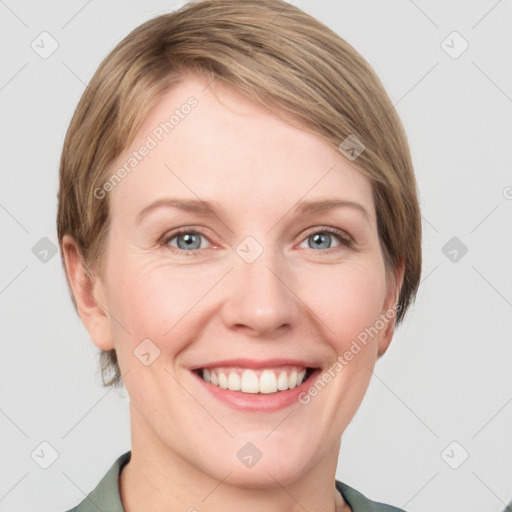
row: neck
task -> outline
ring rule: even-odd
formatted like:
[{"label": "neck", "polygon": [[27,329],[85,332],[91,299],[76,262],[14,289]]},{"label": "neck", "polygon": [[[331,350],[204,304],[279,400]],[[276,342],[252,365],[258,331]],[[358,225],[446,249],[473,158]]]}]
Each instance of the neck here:
[{"label": "neck", "polygon": [[349,512],[350,509],[334,486],[338,450],[292,482],[282,485],[269,475],[269,486],[262,488],[250,488],[236,485],[236,479],[229,473],[219,479],[207,474],[198,467],[185,460],[168,446],[162,445],[146,425],[141,425],[132,419],[132,444],[131,459],[122,470],[119,483],[121,499],[125,512],[167,512],[171,510],[194,512],[207,508],[208,512],[225,512],[229,510],[244,510],[244,512],[259,512],[263,510],[270,512]]}]

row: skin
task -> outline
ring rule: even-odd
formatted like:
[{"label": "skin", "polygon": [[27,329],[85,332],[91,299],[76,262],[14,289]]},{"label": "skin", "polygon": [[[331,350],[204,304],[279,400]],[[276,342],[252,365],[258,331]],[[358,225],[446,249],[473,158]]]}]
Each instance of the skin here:
[{"label": "skin", "polygon": [[[67,235],[63,242],[66,266],[81,318],[96,346],[104,351],[115,348],[130,400],[132,458],[120,476],[121,499],[126,512],[182,510],[219,510],[316,511],[350,510],[334,486],[341,436],[364,398],[376,360],[386,351],[394,331],[390,321],[308,405],[297,403],[277,412],[240,411],[211,396],[189,369],[192,365],[241,356],[254,359],[301,358],[327,370],[361,332],[395,304],[404,271],[398,268],[389,280],[379,242],[371,184],[344,157],[313,133],[293,127],[230,87],[216,83],[216,94],[200,77],[189,75],[165,94],[148,115],[133,142],[115,162],[119,166],[143,144],[149,133],[192,95],[200,102],[110,193],[111,230],[106,245],[104,273],[90,278],[85,272],[74,240]],[[136,217],[152,201],[169,197],[218,201],[222,209],[211,216],[164,207],[153,210],[138,223]],[[329,198],[352,201],[362,206],[367,214],[348,206],[302,216],[292,210],[300,199],[312,201]],[[183,227],[202,234],[200,247],[193,255],[179,249],[172,230]],[[261,245],[263,253],[251,264],[240,257],[235,248],[249,235]],[[146,367],[133,354],[137,346],[148,337],[161,351],[153,363]],[[263,457],[250,469],[241,464],[236,453],[249,441],[259,448]],[[338,228],[353,241],[351,247],[333,235],[319,248],[309,242],[326,227]]]}]

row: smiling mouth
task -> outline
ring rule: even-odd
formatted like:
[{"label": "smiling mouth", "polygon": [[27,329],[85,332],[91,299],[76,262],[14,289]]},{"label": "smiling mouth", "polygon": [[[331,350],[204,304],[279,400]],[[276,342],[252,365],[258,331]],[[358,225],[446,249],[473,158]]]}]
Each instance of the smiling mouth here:
[{"label": "smiling mouth", "polygon": [[253,369],[234,367],[200,368],[193,371],[206,382],[211,384],[219,388],[251,394],[274,394],[293,389],[301,385],[312,376],[315,369],[301,366],[286,365],[278,368],[258,369]]}]

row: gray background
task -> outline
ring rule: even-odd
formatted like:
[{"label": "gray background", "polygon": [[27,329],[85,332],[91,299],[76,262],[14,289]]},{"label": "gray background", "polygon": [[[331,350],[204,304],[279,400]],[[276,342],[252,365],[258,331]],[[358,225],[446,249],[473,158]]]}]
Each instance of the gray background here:
[{"label": "gray background", "polygon": [[[367,396],[343,438],[337,477],[372,498],[404,507],[409,511],[501,511],[512,497],[512,281],[511,277],[512,207],[512,1],[405,1],[297,1],[292,2],[321,20],[347,40],[371,63],[388,91],[408,133],[419,185],[424,223],[424,274],[417,301],[383,359],[378,362]],[[119,455],[130,448],[127,392],[101,388],[95,348],[72,308],[58,254],[43,252],[57,243],[55,224],[58,163],[64,135],[77,102],[97,65],[116,43],[139,23],[182,4],[168,1],[54,1],[44,2],[0,0],[1,74],[0,78],[1,126],[1,170],[0,221],[2,230],[0,287],[2,344],[0,421],[1,443],[0,511],[63,511],[80,501],[96,484]],[[44,30],[59,43],[56,52],[44,59],[32,49],[31,42],[50,50],[51,40],[40,41]],[[464,42],[452,37],[441,43],[455,30],[469,43],[469,48],[455,59]],[[59,456],[46,470],[39,466],[50,463],[53,449]]]}]

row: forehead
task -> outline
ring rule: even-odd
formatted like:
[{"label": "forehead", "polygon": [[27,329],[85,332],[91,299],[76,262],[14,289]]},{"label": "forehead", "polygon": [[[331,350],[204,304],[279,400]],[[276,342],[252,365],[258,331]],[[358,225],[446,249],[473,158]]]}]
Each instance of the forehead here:
[{"label": "forehead", "polygon": [[290,206],[301,199],[312,199],[326,194],[348,200],[357,200],[372,210],[373,201],[370,182],[323,139],[310,132],[290,125],[277,117],[274,112],[251,100],[235,89],[219,82],[210,84],[196,75],[189,75],[162,96],[143,122],[133,141],[116,160],[110,173],[125,168],[124,176],[111,193],[111,210],[128,214],[130,209],[139,211],[150,201],[163,197],[184,197],[229,203],[244,209],[254,202],[258,206],[273,204]]}]

